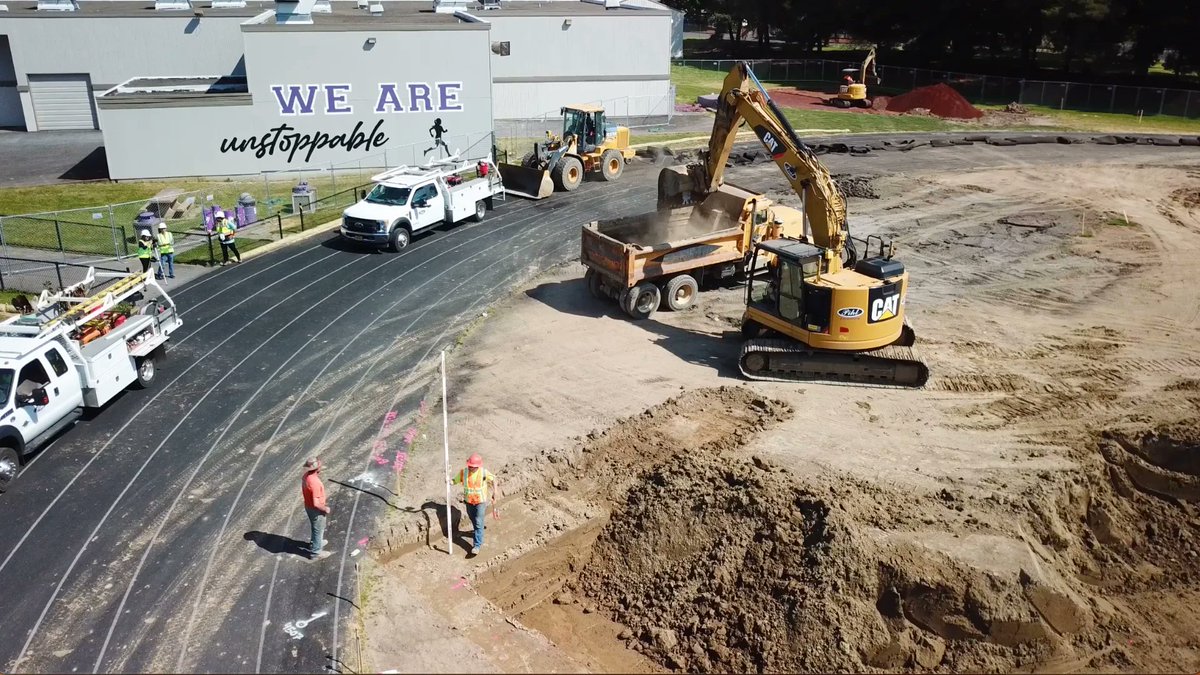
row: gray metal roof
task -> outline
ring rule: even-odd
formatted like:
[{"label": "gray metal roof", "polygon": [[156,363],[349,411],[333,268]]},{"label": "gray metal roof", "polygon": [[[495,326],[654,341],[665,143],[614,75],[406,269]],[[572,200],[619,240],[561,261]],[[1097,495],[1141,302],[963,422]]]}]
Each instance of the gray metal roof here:
[{"label": "gray metal roof", "polygon": [[[55,18],[106,17],[113,18],[142,17],[146,18],[192,16],[197,9],[206,17],[254,17],[266,11],[275,11],[274,1],[248,0],[245,8],[211,8],[211,0],[193,0],[193,10],[155,10],[153,0],[79,0],[78,11],[37,11],[37,0],[6,0],[9,11],[0,13],[0,18]],[[476,0],[466,6],[465,11],[486,22],[489,17],[540,16],[569,17],[580,16],[622,16],[669,15],[669,10],[628,7],[610,8],[590,2],[566,0],[503,0],[500,9],[484,10],[481,3]],[[384,12],[381,16],[372,16],[364,9],[358,9],[354,0],[332,0],[333,14],[314,13],[314,25],[359,23],[371,18],[376,23],[400,20],[408,24],[430,26],[464,24],[452,14],[436,14],[432,8],[432,1],[396,0],[383,0]]]}]

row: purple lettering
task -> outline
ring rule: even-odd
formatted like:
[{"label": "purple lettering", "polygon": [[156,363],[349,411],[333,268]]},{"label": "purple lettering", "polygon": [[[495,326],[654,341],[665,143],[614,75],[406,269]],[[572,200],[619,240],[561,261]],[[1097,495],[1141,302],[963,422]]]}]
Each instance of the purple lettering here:
[{"label": "purple lettering", "polygon": [[[375,111],[377,113],[394,112],[405,112],[394,84],[381,83],[379,86],[380,91]],[[391,110],[385,109],[390,106]]]},{"label": "purple lettering", "polygon": [[351,90],[351,85],[347,84],[339,84],[335,85],[325,85],[326,97],[326,114],[352,114],[353,110],[352,106],[347,104],[346,97]]},{"label": "purple lettering", "polygon": [[[417,103],[419,100],[424,102],[424,111],[429,112],[434,110],[431,100],[431,91],[428,85],[421,83],[408,83],[407,87],[409,91],[409,110],[412,112],[418,112]],[[418,89],[422,92],[418,95]]]},{"label": "purple lettering", "polygon": [[439,111],[460,111],[464,109],[458,99],[462,86],[461,82],[452,82],[450,83],[438,83],[437,86],[439,94],[439,103],[438,107]]},{"label": "purple lettering", "polygon": [[[318,87],[314,85],[307,85],[307,98],[302,98],[301,87],[293,85],[287,85],[287,96],[286,101],[283,93],[284,87],[277,85],[271,87],[279,105],[281,115],[308,115],[313,114],[313,104]],[[296,110],[298,104],[300,111]]]}]

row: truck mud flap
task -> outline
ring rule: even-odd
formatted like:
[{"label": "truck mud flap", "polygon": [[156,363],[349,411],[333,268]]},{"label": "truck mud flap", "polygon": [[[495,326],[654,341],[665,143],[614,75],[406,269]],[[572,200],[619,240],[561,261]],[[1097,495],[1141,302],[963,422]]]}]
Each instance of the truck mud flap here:
[{"label": "truck mud flap", "polygon": [[544,199],[550,196],[555,190],[548,171],[533,169],[519,165],[500,163],[498,167],[503,181],[506,193],[537,200]]}]

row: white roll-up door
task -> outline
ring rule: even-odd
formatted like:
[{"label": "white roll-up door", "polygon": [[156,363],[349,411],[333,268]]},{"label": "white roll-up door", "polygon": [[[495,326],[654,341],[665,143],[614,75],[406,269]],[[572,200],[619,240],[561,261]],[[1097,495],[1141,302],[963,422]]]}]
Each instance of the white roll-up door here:
[{"label": "white roll-up door", "polygon": [[37,75],[29,74],[29,89],[38,130],[93,129],[97,128],[89,77],[85,75]]}]

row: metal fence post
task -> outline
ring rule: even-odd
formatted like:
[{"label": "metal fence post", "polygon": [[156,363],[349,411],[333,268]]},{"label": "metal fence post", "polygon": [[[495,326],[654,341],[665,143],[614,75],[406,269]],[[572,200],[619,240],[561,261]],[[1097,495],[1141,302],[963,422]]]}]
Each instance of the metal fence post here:
[{"label": "metal fence post", "polygon": [[206,237],[209,259],[210,266],[214,266],[216,264],[215,260],[215,256],[212,244],[212,232],[206,232]]},{"label": "metal fence post", "polygon": [[58,263],[54,263],[57,278],[58,282],[59,290],[65,288],[62,278],[61,273],[61,265]]},{"label": "metal fence post", "polygon": [[276,214],[277,221],[277,225],[280,239],[284,238],[283,237],[282,217],[278,214]]},{"label": "metal fence post", "polygon": [[1159,91],[1160,95],[1160,105],[1158,114],[1162,116],[1165,103],[1165,89]]},{"label": "metal fence post", "polygon": [[336,173],[332,162],[330,166],[330,171],[332,187],[332,191],[336,193],[337,189],[336,182]]},{"label": "metal fence post", "polygon": [[1192,95],[1194,92],[1189,91],[1185,100],[1185,104],[1184,115],[1185,118],[1190,116],[1190,107]]},{"label": "metal fence post", "polygon": [[5,284],[3,275],[3,271],[2,269],[4,265],[0,264],[0,290],[7,290]]},{"label": "metal fence post", "polygon": [[55,218],[54,224],[56,233],[56,237],[60,252],[62,254],[64,261],[66,258],[66,252],[62,235],[60,222]]},{"label": "metal fence post", "polygon": [[1110,107],[1109,112],[1112,113],[1115,111],[1115,99],[1117,92],[1118,86],[1110,86],[1109,88],[1112,94],[1110,98]]},{"label": "metal fence post", "polygon": [[303,205],[299,208],[300,229],[302,233],[305,229],[304,216],[304,209]]},{"label": "metal fence post", "polygon": [[1044,105],[1045,103],[1045,93],[1046,83],[1044,80],[1039,101],[1039,104]]}]

